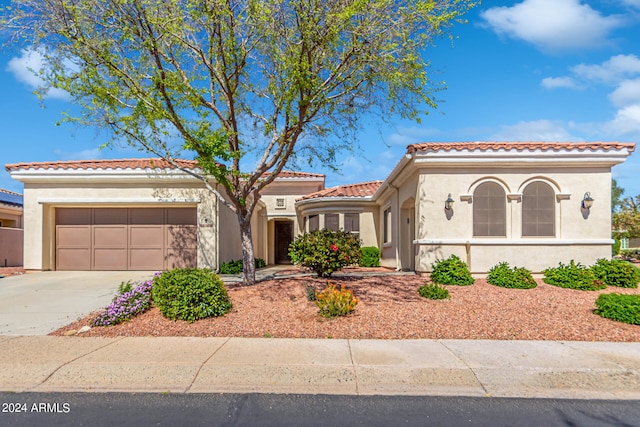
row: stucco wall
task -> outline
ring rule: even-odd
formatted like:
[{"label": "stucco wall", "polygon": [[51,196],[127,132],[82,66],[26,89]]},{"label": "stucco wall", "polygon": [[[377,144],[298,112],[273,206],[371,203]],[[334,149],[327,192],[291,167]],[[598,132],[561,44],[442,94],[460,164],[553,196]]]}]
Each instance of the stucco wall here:
[{"label": "stucco wall", "polygon": [[[539,168],[533,170],[528,168],[456,169],[423,170],[421,174],[417,205],[418,219],[416,237],[419,241],[417,271],[430,271],[433,261],[456,254],[470,263],[471,271],[484,272],[499,262],[504,261],[536,271],[573,259],[584,264],[591,264],[598,258],[610,256],[610,190],[611,176],[609,168]],[[551,186],[555,194],[555,237],[522,237],[522,211],[521,194],[527,184],[536,180],[545,182]],[[473,192],[478,185],[486,181],[493,181],[502,186],[506,194],[506,237],[473,237]],[[590,192],[595,201],[589,212],[581,208],[581,202],[585,192]],[[455,202],[452,212],[445,211],[443,204],[450,192]]]},{"label": "stucco wall", "polygon": [[[413,244],[418,218],[416,207],[416,201],[418,197],[418,173],[414,171],[396,180],[383,184],[385,188],[384,197],[377,202],[380,207],[378,216],[380,233],[379,240],[381,249],[381,265],[388,268],[407,270],[415,269],[415,249]],[[384,211],[391,208],[390,240],[384,243]]]},{"label": "stucco wall", "polygon": [[216,212],[217,202],[214,196],[204,188],[193,182],[183,182],[177,183],[152,181],[145,184],[139,183],[123,184],[106,183],[92,184],[66,183],[25,183],[24,192],[24,269],[43,270],[55,269],[55,207],[148,207],[197,206],[198,222],[198,266],[215,268],[217,264],[216,237],[219,225]]},{"label": "stucco wall", "polygon": [[0,227],[0,267],[14,267],[23,265],[23,229]]}]

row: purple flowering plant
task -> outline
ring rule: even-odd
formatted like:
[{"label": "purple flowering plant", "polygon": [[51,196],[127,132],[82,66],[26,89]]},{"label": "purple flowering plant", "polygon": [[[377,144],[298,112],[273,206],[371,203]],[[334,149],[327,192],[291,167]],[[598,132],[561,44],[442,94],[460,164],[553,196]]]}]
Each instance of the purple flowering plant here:
[{"label": "purple flowering plant", "polygon": [[[113,299],[110,305],[93,320],[92,326],[110,326],[119,324],[132,318],[148,310],[151,306],[151,292],[153,285],[153,278],[139,284],[128,291],[118,293]],[[160,274],[157,272],[154,277]]]}]

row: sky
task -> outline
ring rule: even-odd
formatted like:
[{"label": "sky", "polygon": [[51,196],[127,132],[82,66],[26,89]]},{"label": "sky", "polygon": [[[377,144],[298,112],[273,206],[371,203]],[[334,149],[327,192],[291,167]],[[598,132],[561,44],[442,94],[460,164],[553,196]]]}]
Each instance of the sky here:
[{"label": "sky", "polygon": [[[640,0],[603,0],[599,1],[557,0],[485,1],[466,15],[467,23],[454,25],[455,40],[440,39],[424,51],[431,64],[432,80],[445,82],[447,89],[436,93],[439,106],[419,123],[399,119],[363,128],[358,137],[359,152],[345,153],[340,159],[337,173],[318,165],[300,169],[304,171],[326,173],[326,187],[386,178],[405,152],[408,144],[422,142],[497,141],[601,141],[640,142]],[[30,70],[37,67],[37,57],[18,50],[4,49],[0,55],[0,165],[22,162],[149,157],[147,153],[128,147],[99,150],[107,137],[94,129],[59,123],[64,112],[73,108],[65,92],[52,92],[42,102],[32,92],[39,83]],[[626,162],[613,168],[613,176],[625,191],[624,197],[640,196],[640,145]],[[3,167],[0,171],[0,188],[22,193],[22,183],[12,180]]]}]

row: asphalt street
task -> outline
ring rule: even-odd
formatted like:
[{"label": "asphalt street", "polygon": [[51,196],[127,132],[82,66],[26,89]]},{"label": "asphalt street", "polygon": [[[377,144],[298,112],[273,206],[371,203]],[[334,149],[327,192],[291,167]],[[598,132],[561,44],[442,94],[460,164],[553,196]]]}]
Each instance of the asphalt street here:
[{"label": "asphalt street", "polygon": [[536,426],[625,427],[640,426],[640,401],[577,400],[569,399],[534,399],[475,397],[359,396],[276,394],[202,394],[110,393],[0,393],[0,426],[199,426],[388,426],[393,425],[416,426],[506,426],[531,427]]}]

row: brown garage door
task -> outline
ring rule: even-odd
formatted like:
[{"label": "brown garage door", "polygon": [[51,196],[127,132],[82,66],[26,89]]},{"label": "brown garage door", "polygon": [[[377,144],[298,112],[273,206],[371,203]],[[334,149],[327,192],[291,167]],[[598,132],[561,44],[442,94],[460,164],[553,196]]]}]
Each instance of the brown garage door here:
[{"label": "brown garage door", "polygon": [[197,261],[196,208],[57,208],[56,213],[56,270],[160,270],[178,267],[195,266]]}]

